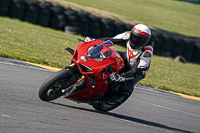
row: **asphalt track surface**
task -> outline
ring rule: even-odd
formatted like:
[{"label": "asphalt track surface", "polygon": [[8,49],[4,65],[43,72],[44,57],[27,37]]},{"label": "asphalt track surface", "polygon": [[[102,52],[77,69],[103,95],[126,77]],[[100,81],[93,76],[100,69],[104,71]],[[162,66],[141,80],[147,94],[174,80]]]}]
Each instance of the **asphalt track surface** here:
[{"label": "asphalt track surface", "polygon": [[200,133],[200,101],[184,98],[177,95],[136,87],[133,94],[131,96],[123,105],[107,113],[96,111],[89,105],[85,104],[80,104],[61,98],[52,102],[47,102],[41,101],[38,97],[38,89],[47,77],[48,77],[55,72],[37,68],[0,62],[0,133],[75,133],[174,133],[178,132],[185,133]]}]

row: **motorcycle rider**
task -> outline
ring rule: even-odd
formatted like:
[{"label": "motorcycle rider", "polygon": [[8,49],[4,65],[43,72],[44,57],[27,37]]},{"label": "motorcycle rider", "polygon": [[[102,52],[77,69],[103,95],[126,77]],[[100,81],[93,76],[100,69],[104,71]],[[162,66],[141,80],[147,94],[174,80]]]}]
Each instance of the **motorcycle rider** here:
[{"label": "motorcycle rider", "polygon": [[[114,83],[109,87],[115,92],[121,91],[123,94],[116,96],[118,95],[112,95],[114,96],[107,100],[108,104],[115,104],[118,102],[122,102],[126,100],[131,94],[134,88],[134,85],[139,81],[145,77],[150,66],[151,59],[153,55],[153,51],[154,41],[152,37],[151,36],[151,31],[146,25],[142,24],[138,24],[133,27],[131,31],[128,31],[115,36],[116,37],[109,37],[97,39],[98,40],[105,40],[103,41],[109,40],[113,42],[113,44],[123,43],[126,44],[127,49],[126,52],[118,51],[118,52],[124,60],[125,66],[122,71],[118,74],[119,73],[112,73],[110,76],[110,80]],[[91,41],[90,37],[86,37],[84,41]]]}]

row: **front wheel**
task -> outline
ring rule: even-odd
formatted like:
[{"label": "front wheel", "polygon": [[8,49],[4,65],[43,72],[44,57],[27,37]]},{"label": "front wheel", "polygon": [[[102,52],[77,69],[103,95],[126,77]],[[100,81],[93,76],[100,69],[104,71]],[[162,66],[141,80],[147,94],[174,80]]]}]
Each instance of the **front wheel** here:
[{"label": "front wheel", "polygon": [[62,90],[65,89],[68,84],[72,84],[69,82],[69,78],[70,79],[72,75],[70,74],[69,73],[66,69],[62,69],[61,71],[55,73],[46,80],[42,85],[39,90],[38,94],[40,99],[44,101],[51,101],[56,99],[62,96],[63,95]]}]

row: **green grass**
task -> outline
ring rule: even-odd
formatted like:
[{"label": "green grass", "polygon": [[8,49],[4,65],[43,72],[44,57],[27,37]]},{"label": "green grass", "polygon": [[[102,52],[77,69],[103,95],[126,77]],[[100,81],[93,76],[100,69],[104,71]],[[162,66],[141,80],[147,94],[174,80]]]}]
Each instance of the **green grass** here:
[{"label": "green grass", "polygon": [[[51,1],[55,1],[58,3],[61,1],[72,2],[86,7],[83,9],[92,13],[95,11],[89,11],[87,7],[91,7],[95,9],[99,9],[105,11],[119,15],[131,20],[134,21],[147,24],[147,25],[156,27],[169,31],[175,32],[186,35],[200,37],[200,5],[198,4],[194,4],[185,2],[178,0],[58,0],[60,1],[54,0],[48,0]],[[107,13],[103,15],[106,17]],[[78,8],[77,6],[74,8]]]},{"label": "green grass", "polygon": [[[74,49],[79,42],[75,39],[79,38],[83,39],[83,36],[77,36],[64,33],[63,32],[41,27],[24,22],[18,20],[0,17],[0,56],[5,57],[21,60],[28,61],[61,68],[65,66],[70,64],[71,55],[66,51],[65,52],[63,48],[70,47]],[[173,91],[200,97],[200,65],[187,63],[188,64],[179,63],[175,62],[171,59],[167,59],[163,57],[153,55],[151,66],[146,78],[138,83],[142,85]],[[117,50],[125,50],[124,47],[117,46]]]},{"label": "green grass", "polygon": [[187,94],[200,97],[200,65],[188,63],[187,64],[175,62],[170,58],[166,58],[157,56],[154,55],[152,59],[151,66],[147,76],[145,79],[139,82],[140,85],[148,86],[157,88],[170,91],[179,92],[185,94]]},{"label": "green grass", "polygon": [[0,56],[17,59],[27,61],[39,63],[52,66],[63,67],[65,66],[65,63],[70,63],[69,61],[71,57],[71,56],[68,52],[63,49],[68,46],[74,48],[78,43],[78,41],[75,41],[78,36],[68,35],[60,31],[56,31],[49,28],[43,28],[39,26],[35,26],[31,24],[25,22],[21,22],[17,20],[13,20],[6,18],[0,18],[0,25],[1,23],[0,30]]}]

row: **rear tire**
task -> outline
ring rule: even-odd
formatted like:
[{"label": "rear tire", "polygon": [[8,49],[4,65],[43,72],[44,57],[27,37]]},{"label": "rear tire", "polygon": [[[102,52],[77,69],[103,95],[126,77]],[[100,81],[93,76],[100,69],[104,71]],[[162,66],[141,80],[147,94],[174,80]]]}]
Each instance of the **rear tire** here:
[{"label": "rear tire", "polygon": [[96,110],[102,111],[105,112],[112,110],[116,108],[122,104],[130,97],[131,93],[127,92],[119,92],[115,95],[114,95],[116,98],[117,103],[112,105],[108,104],[107,100],[109,99],[105,98],[104,100],[101,101],[101,99],[97,105],[97,103],[92,105],[92,107]]},{"label": "rear tire", "polygon": [[62,96],[63,95],[62,90],[63,89],[65,88],[63,87],[70,83],[67,83],[71,77],[73,75],[69,74],[69,73],[66,69],[62,69],[61,71],[55,73],[46,80],[42,85],[39,90],[38,94],[40,99],[44,101],[51,101],[56,99]]}]

